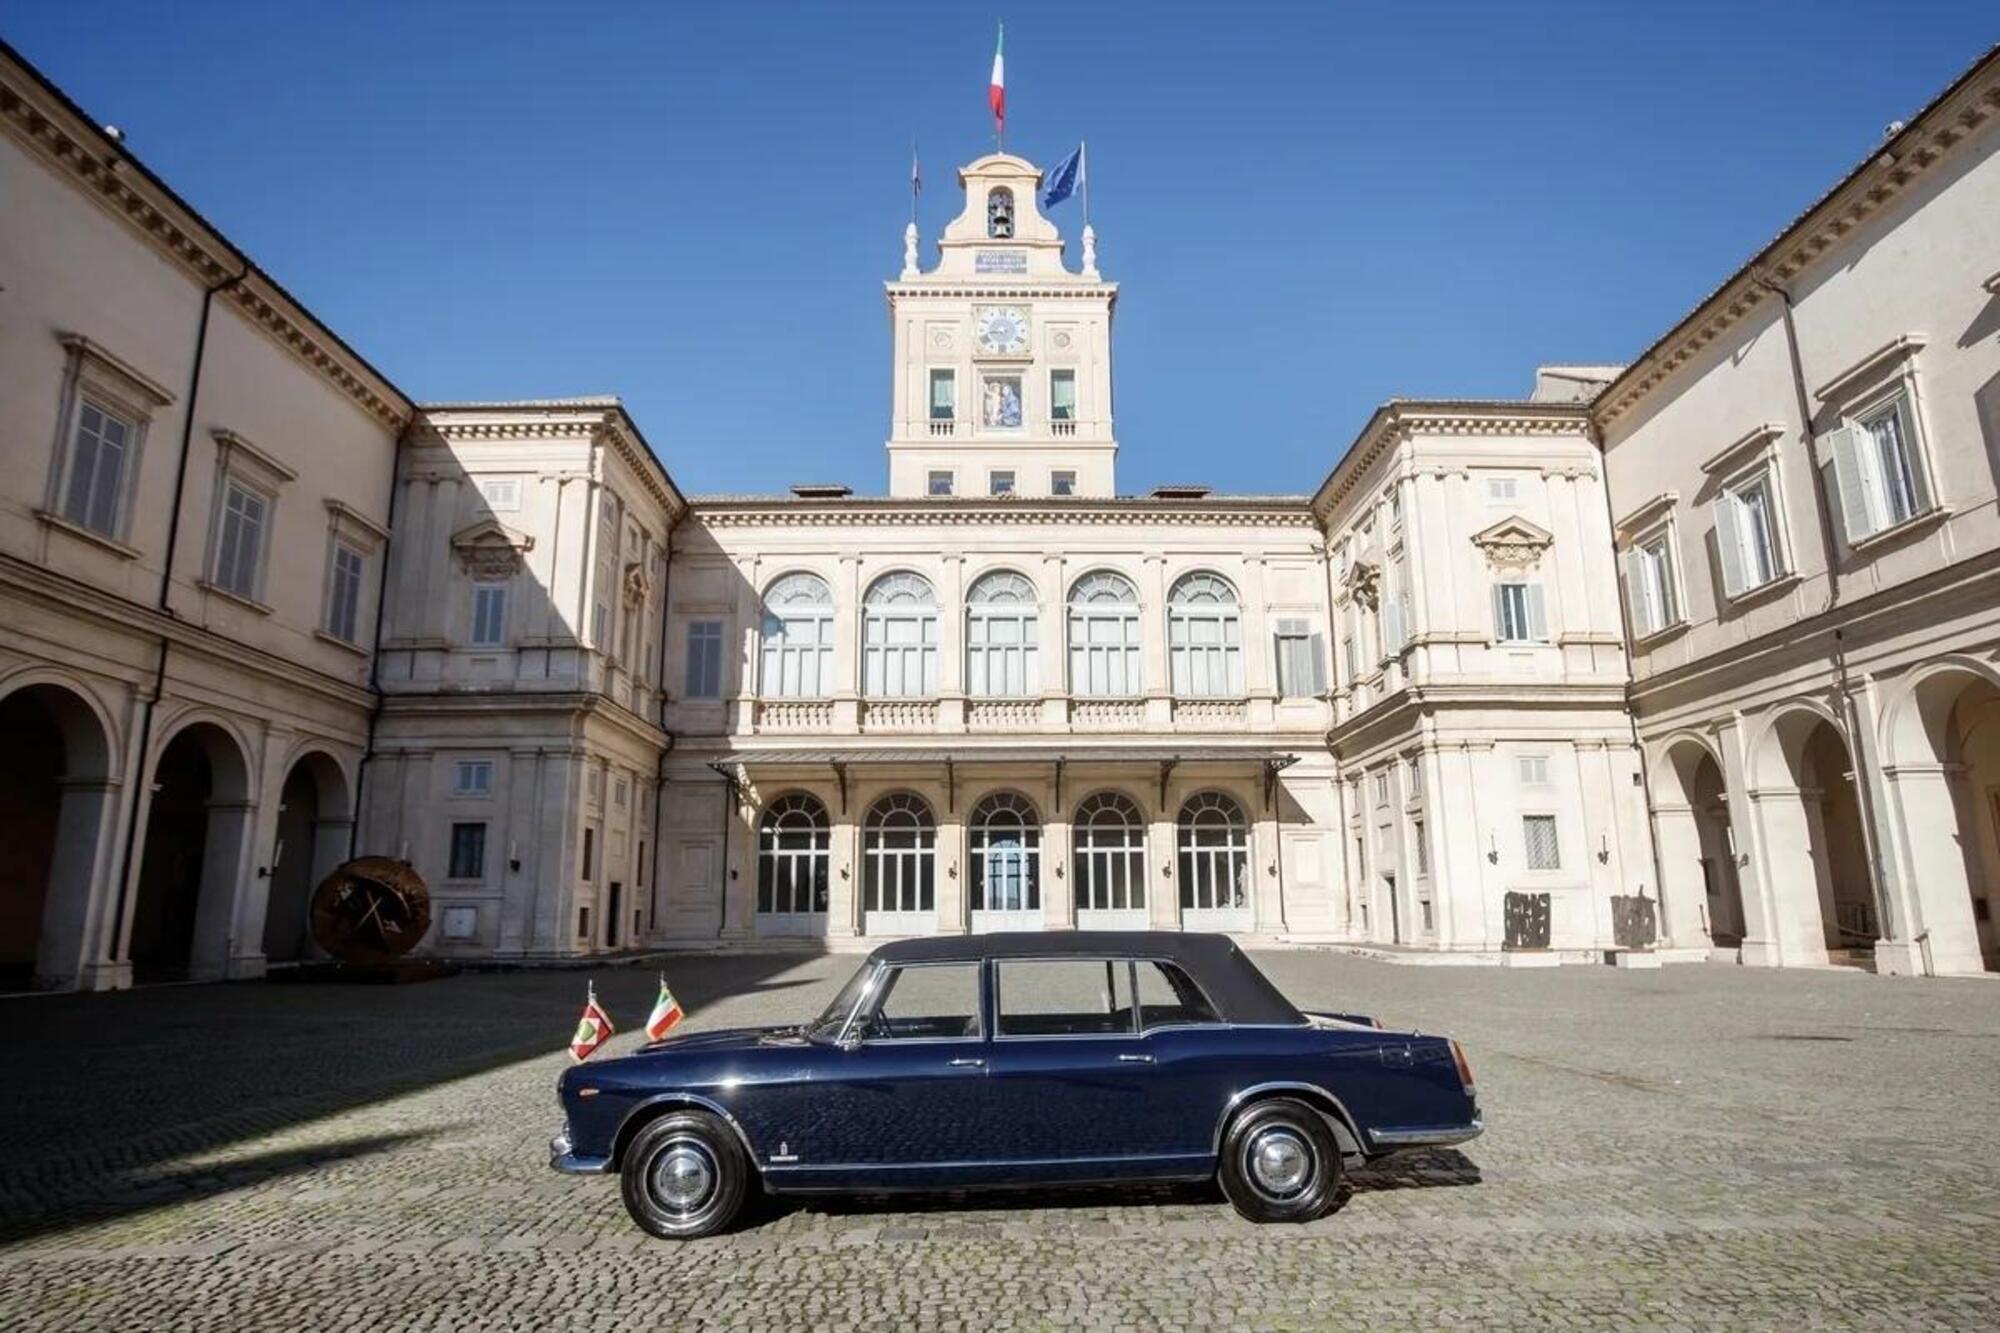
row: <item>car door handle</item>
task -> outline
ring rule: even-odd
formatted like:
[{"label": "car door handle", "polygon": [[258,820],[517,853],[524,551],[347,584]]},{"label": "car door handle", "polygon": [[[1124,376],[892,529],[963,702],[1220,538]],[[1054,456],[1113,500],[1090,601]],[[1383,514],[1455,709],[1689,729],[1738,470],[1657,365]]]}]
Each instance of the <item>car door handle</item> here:
[{"label": "car door handle", "polygon": [[1119,1062],[1150,1064],[1154,1063],[1155,1058],[1152,1054],[1138,1053],[1120,1053],[1117,1057]]},{"label": "car door handle", "polygon": [[983,1068],[985,1062],[982,1058],[966,1057],[953,1058],[948,1061],[948,1067],[954,1067]]}]

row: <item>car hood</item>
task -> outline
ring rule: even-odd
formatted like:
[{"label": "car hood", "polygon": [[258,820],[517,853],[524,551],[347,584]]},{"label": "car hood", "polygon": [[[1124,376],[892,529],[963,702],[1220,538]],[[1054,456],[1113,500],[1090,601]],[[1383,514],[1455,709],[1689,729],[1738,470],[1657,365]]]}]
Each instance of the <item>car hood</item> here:
[{"label": "car hood", "polygon": [[797,1025],[765,1027],[750,1027],[670,1035],[662,1041],[649,1044],[636,1054],[652,1056],[698,1051],[707,1053],[775,1044],[788,1045],[804,1043]]}]

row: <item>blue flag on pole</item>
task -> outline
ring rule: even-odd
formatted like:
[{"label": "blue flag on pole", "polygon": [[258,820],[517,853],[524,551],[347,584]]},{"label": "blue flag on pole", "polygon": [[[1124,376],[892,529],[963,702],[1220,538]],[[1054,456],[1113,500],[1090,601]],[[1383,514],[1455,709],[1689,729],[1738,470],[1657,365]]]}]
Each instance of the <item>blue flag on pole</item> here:
[{"label": "blue flag on pole", "polygon": [[1078,147],[1052,171],[1043,196],[1043,208],[1048,209],[1072,196],[1079,185],[1082,172],[1082,146]]}]

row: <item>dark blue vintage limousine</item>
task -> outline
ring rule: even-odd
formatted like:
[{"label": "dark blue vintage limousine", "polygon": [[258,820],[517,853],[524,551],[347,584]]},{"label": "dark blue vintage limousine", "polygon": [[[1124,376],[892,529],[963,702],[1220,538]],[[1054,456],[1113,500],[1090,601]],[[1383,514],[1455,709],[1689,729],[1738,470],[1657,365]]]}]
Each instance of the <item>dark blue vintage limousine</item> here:
[{"label": "dark blue vintage limousine", "polygon": [[620,1174],[625,1205],[642,1229],[670,1239],[709,1235],[730,1225],[753,1184],[777,1194],[1215,1179],[1239,1212],[1256,1221],[1309,1221],[1331,1206],[1342,1169],[1404,1148],[1462,1143],[1482,1132],[1472,1073],[1456,1042],[1379,1028],[1371,1018],[1298,1011],[1228,938],[1210,934],[1077,932],[940,937],[893,942],[876,949],[820,1016],[803,1026],[691,1033],[563,1073],[558,1087],[566,1123],[551,1144],[551,1165],[571,1174]]}]

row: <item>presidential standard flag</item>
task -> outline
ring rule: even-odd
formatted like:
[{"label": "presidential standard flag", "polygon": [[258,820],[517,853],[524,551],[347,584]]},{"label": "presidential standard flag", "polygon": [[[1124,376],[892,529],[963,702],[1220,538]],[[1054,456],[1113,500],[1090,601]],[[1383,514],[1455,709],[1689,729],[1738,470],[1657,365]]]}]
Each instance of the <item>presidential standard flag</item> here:
[{"label": "presidential standard flag", "polygon": [[1084,171],[1084,147],[1080,144],[1078,148],[1061,161],[1051,172],[1043,197],[1043,209],[1048,209],[1072,196],[1082,182]]},{"label": "presidential standard flag", "polygon": [[610,1039],[615,1030],[607,1012],[599,1005],[592,982],[589,988],[586,1005],[569,1048],[573,1061],[582,1062]]},{"label": "presidential standard flag", "polygon": [[659,991],[654,1007],[646,1022],[644,1030],[649,1040],[656,1042],[662,1040],[668,1033],[684,1016],[684,1011],[666,984],[662,973],[659,979]]},{"label": "presidential standard flag", "polygon": [[1004,23],[999,29],[989,88],[989,104],[996,123],[996,135],[1004,135],[1005,101],[1004,68]]}]

